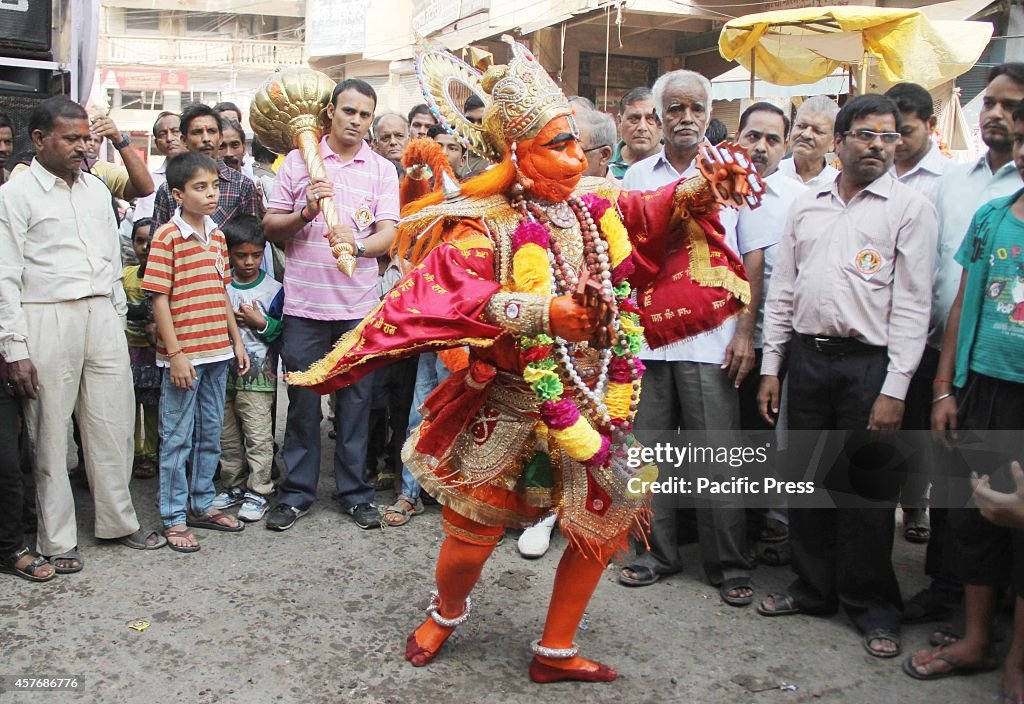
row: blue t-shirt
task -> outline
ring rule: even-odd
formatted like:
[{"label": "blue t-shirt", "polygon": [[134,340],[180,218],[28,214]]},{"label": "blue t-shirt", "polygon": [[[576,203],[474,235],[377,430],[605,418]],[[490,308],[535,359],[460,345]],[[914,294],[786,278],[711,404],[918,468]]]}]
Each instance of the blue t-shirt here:
[{"label": "blue t-shirt", "polygon": [[[970,358],[970,369],[975,372],[1006,381],[1024,384],[1024,222],[1008,211],[998,229],[993,234],[992,251],[989,261],[989,271]],[[966,267],[970,261],[974,245],[971,231],[965,238],[956,255],[957,262]]]}]

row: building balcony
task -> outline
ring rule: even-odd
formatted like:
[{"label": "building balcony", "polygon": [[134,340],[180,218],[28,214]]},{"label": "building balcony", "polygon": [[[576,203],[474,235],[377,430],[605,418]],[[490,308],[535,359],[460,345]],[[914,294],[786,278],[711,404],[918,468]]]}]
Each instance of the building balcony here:
[{"label": "building balcony", "polygon": [[238,39],[169,37],[126,35],[103,35],[101,39],[99,55],[101,65],[142,65],[181,69],[201,67],[273,69],[286,66],[305,65],[303,42]]}]

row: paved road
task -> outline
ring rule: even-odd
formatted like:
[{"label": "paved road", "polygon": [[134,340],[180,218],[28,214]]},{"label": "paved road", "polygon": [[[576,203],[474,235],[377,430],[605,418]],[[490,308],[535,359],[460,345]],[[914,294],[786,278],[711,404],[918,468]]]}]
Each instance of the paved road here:
[{"label": "paved road", "polygon": [[[430,668],[412,668],[402,658],[406,636],[421,618],[432,584],[433,564],[442,535],[436,506],[403,528],[360,531],[329,499],[333,479],[326,464],[318,504],[287,533],[271,533],[258,524],[239,534],[199,532],[203,550],[191,556],[166,550],[145,553],[98,542],[80,529],[85,571],[39,585],[0,575],[0,675],[79,675],[84,683],[78,694],[0,693],[3,702],[96,702],[104,704],[338,702],[525,703],[553,699],[569,702],[690,702],[700,704],[831,702],[912,704],[996,702],[998,674],[921,683],[902,674],[899,661],[868,657],[846,619],[798,617],[765,619],[752,610],[726,607],[703,581],[695,548],[686,573],[639,590],[620,587],[610,567],[596,594],[579,641],[584,653],[613,665],[622,674],[616,682],[602,685],[532,685],[526,675],[530,642],[541,630],[553,573],[563,542],[558,536],[549,555],[533,562],[519,558],[512,538],[499,547],[476,589],[474,613]],[[922,587],[923,548],[897,540],[897,569],[907,595]],[[134,482],[136,505],[146,525],[156,526],[155,480]],[[791,576],[786,568],[761,568],[755,574],[758,595],[783,587]],[[91,511],[85,487],[77,484],[80,528],[91,526]],[[906,628],[903,640],[908,651],[925,643],[927,627]],[[140,633],[127,626],[138,618],[153,624]],[[796,685],[796,691],[779,691],[780,682]]]}]

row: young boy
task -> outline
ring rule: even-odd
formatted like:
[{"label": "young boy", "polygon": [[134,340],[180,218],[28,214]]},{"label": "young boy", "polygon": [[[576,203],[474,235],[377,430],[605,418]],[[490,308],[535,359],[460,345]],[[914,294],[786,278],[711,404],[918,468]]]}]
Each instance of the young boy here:
[{"label": "young boy", "polygon": [[[131,245],[139,264],[123,267],[123,282],[128,308],[126,330],[136,403],[135,454],[132,473],[136,478],[148,479],[157,475],[157,453],[158,421],[161,373],[156,364],[155,349],[155,328],[152,306],[152,295],[141,289],[150,247],[152,221],[148,218],[141,218],[132,225]],[[138,408],[141,404],[142,410],[142,423],[138,418]]]},{"label": "young boy", "polygon": [[[268,509],[268,497],[275,490],[270,476],[273,454],[272,410],[276,392],[277,351],[272,345],[280,336],[283,305],[283,287],[260,268],[266,245],[261,222],[251,215],[237,216],[223,227],[232,266],[232,278],[228,293],[250,362],[248,374],[229,373],[221,445],[221,470],[222,490],[213,501],[213,508],[222,509],[242,503],[238,518],[248,522],[260,521]],[[246,463],[250,471],[246,479]]]},{"label": "young boy", "polygon": [[[178,207],[170,221],[158,229],[153,238],[142,289],[154,293],[154,315],[158,331],[157,364],[165,368],[160,399],[160,510],[170,548],[180,552],[197,552],[200,546],[189,527],[235,532],[243,530],[243,523],[212,507],[214,492],[213,478],[220,456],[220,443],[228,368],[233,360],[242,376],[249,371],[249,363],[225,286],[231,281],[225,239],[210,216],[218,207],[219,179],[217,163],[203,154],[188,152],[172,157],[166,169],[167,184]],[[186,476],[186,460],[191,458],[190,476]]]}]

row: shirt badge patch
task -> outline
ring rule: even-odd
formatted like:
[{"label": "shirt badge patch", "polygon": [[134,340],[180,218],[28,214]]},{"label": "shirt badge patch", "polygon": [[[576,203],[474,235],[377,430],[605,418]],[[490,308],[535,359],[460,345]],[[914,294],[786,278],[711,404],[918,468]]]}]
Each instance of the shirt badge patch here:
[{"label": "shirt badge patch", "polygon": [[373,223],[374,217],[371,211],[367,207],[363,206],[357,210],[354,217],[357,225],[360,230],[367,228]]},{"label": "shirt badge patch", "polygon": [[880,253],[874,248],[867,247],[862,249],[856,254],[854,262],[855,266],[860,273],[867,276],[875,274],[880,268],[882,263],[882,259]]}]

